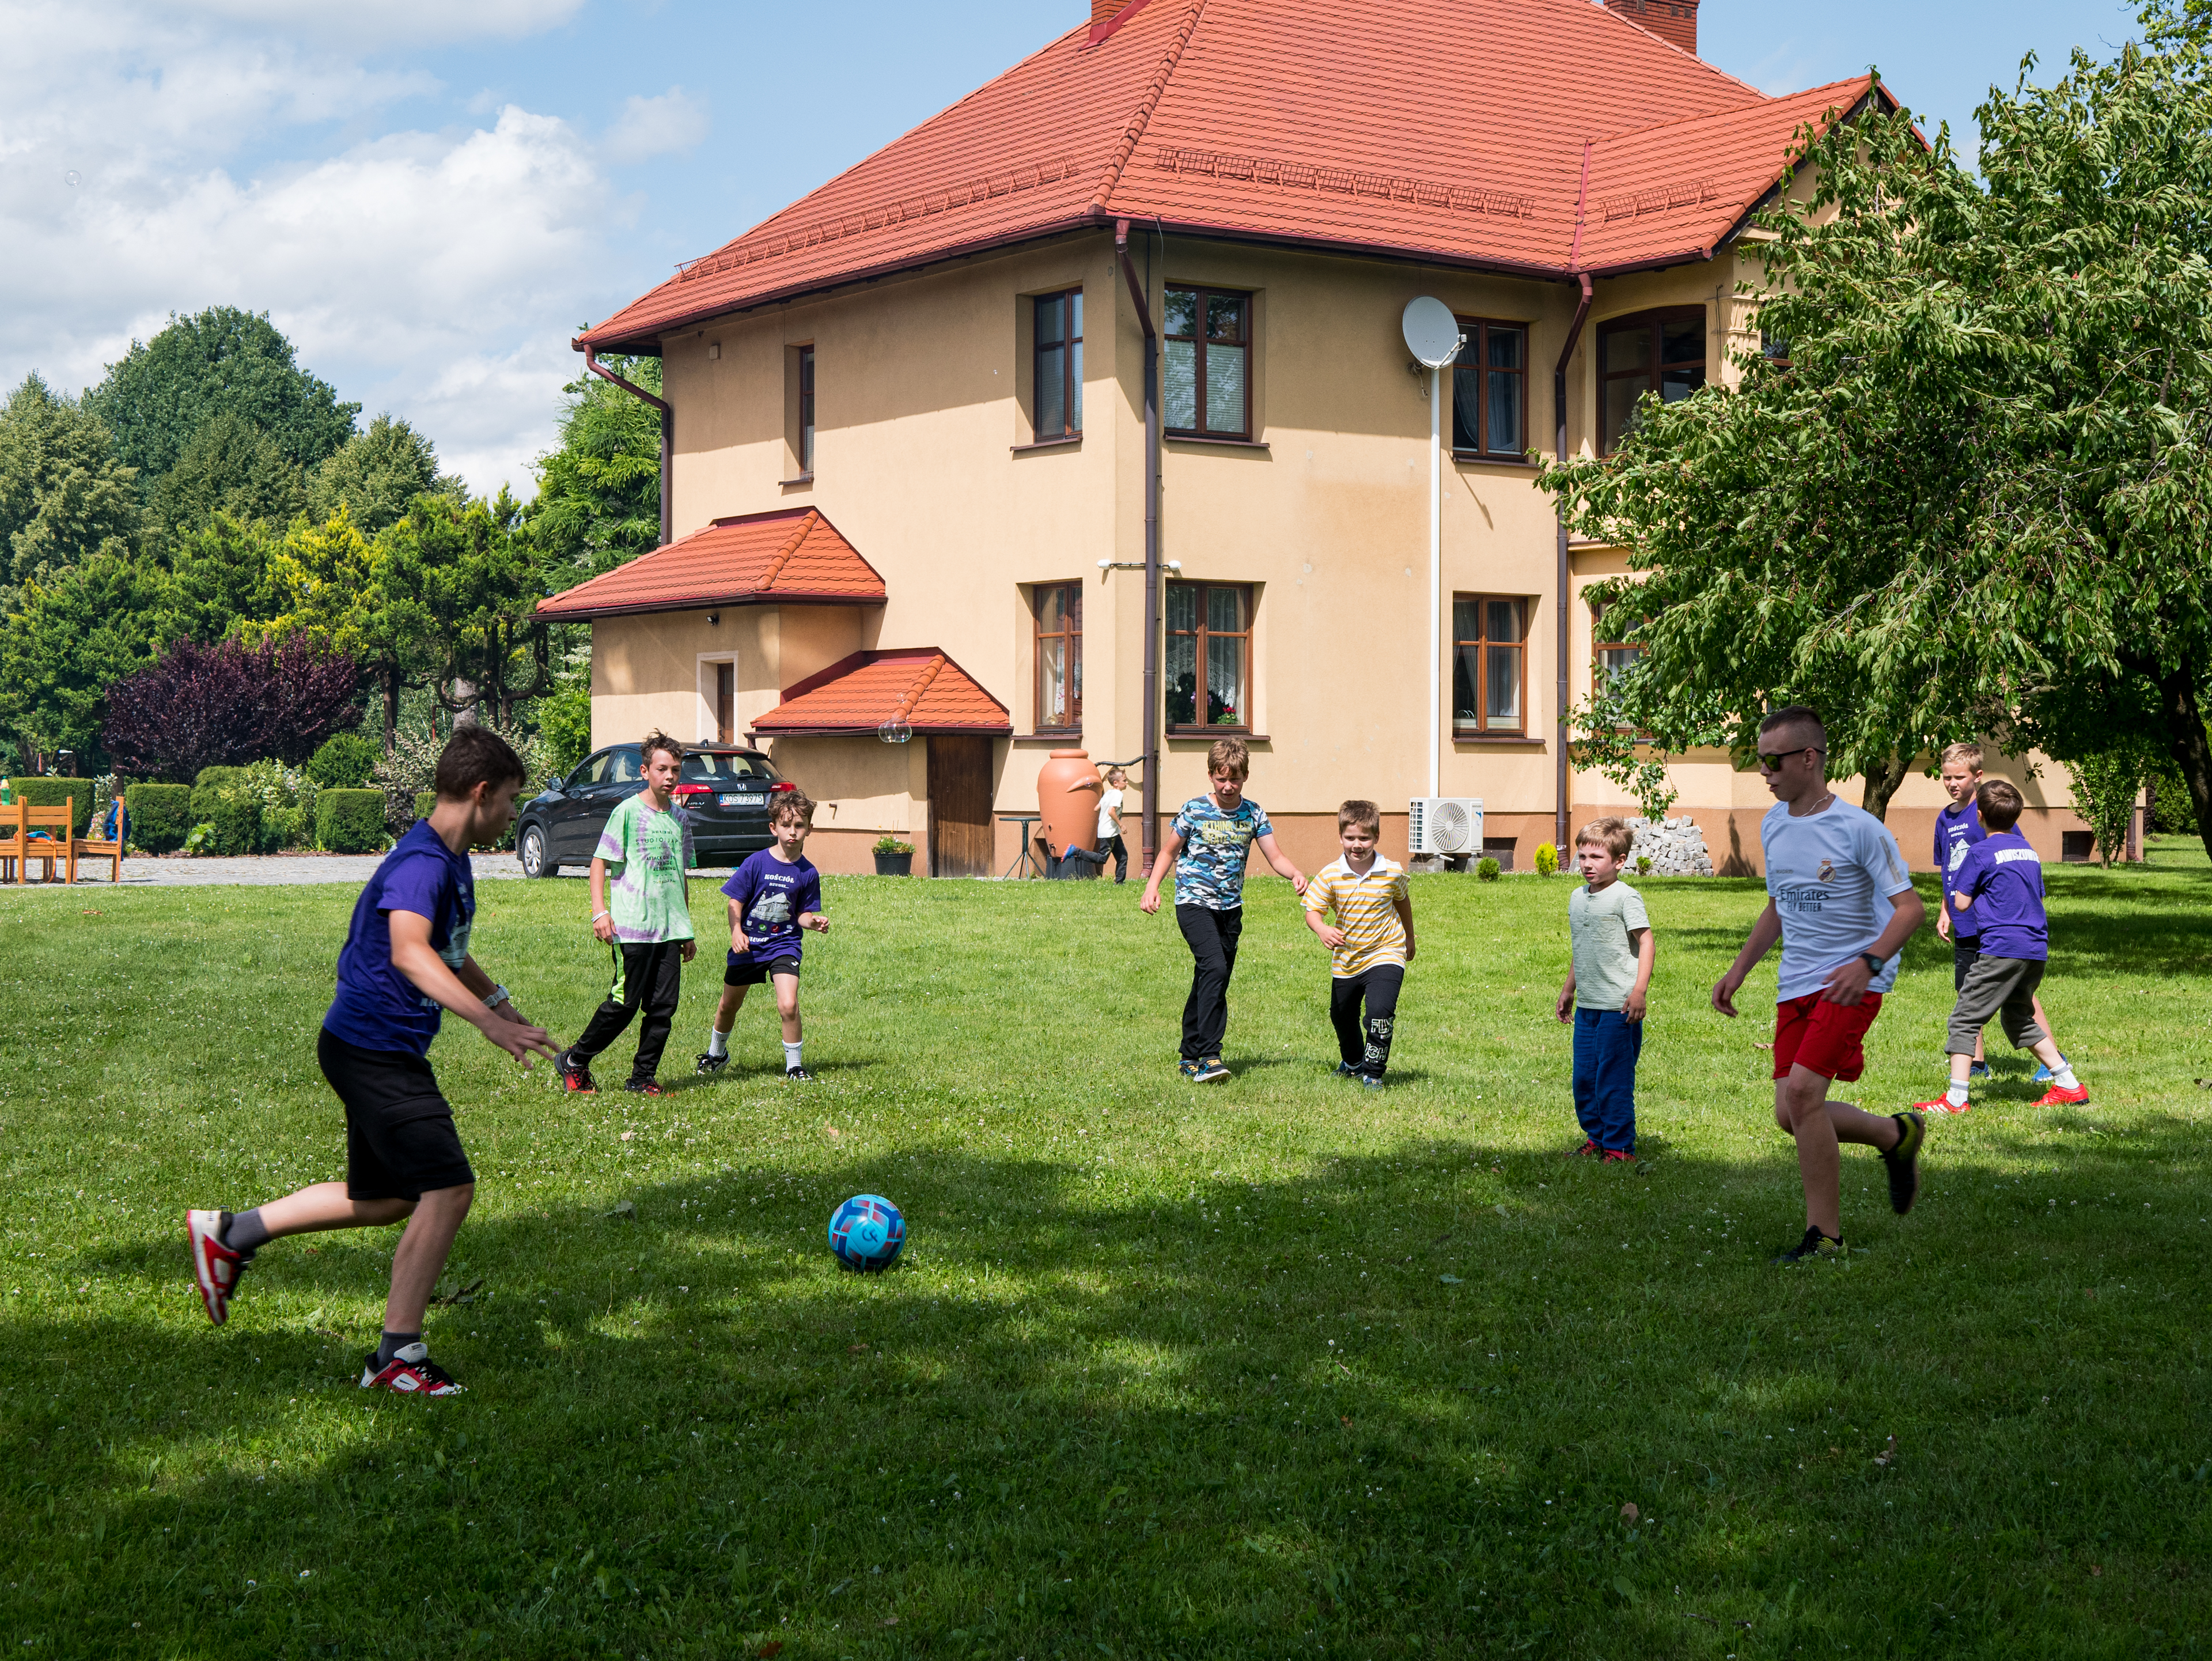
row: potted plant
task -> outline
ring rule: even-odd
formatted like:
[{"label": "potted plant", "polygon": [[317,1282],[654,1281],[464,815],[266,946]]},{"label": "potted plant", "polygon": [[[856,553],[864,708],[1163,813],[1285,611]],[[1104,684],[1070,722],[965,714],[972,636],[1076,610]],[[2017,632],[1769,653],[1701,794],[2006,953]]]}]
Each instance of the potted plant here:
[{"label": "potted plant", "polygon": [[875,870],[877,875],[907,876],[911,874],[911,866],[915,849],[912,844],[900,840],[894,836],[887,834],[872,845]]}]

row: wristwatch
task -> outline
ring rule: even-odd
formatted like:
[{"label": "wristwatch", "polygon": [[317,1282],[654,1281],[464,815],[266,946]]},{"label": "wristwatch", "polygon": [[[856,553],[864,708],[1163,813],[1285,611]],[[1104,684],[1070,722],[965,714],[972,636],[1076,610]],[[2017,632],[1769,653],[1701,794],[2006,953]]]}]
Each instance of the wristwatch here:
[{"label": "wristwatch", "polygon": [[1871,975],[1878,977],[1887,966],[1885,960],[1870,952],[1864,952],[1860,954],[1861,959],[1867,964]]},{"label": "wristwatch", "polygon": [[509,1001],[511,995],[507,989],[502,984],[495,983],[492,992],[483,1000],[485,1007],[489,1009],[498,1007],[501,1004]]}]

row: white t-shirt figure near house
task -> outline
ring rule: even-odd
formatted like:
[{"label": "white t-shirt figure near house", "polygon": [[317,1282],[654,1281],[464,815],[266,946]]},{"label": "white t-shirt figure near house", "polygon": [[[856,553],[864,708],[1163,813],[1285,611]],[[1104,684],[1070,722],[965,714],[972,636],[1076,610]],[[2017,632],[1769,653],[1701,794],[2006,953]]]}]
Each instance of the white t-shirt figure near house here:
[{"label": "white t-shirt figure near house", "polygon": [[1125,792],[1109,785],[1102,794],[1096,835],[1102,844],[1119,834],[1119,817],[1125,798]]}]

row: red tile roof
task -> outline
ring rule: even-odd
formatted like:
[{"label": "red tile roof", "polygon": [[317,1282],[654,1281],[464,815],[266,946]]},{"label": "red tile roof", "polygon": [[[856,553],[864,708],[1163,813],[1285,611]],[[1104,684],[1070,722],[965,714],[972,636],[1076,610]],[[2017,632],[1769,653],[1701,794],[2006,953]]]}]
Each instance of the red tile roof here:
[{"label": "red tile roof", "polygon": [[723,519],[693,534],[538,603],[538,614],[572,621],[597,617],[695,609],[703,605],[773,602],[882,603],[887,595],[883,578],[818,510],[809,507]]},{"label": "red tile roof", "polygon": [[869,733],[896,717],[918,733],[1010,733],[1010,712],[943,652],[926,648],[857,653],[787,689],[779,706],[751,722],[754,732],[771,735]]},{"label": "red tile roof", "polygon": [[[749,306],[973,251],[1126,218],[1182,231],[1407,254],[1454,265],[1555,277],[1705,255],[1775,181],[1798,123],[1855,105],[1867,83],[1844,82],[1776,100],[1588,0],[1135,0],[1103,26],[1084,24],[713,254],[703,257],[580,338],[598,349],[655,350],[660,332]],[[1589,147],[1593,174],[1585,202],[1582,162]]]}]

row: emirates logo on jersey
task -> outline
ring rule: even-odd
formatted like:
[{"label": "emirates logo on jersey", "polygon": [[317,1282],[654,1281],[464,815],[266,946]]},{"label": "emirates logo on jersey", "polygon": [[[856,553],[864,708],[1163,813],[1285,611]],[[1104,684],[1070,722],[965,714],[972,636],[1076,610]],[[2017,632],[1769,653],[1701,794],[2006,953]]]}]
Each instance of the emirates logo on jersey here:
[{"label": "emirates logo on jersey", "polygon": [[1835,871],[1832,859],[1824,858],[1818,871],[1818,879],[1823,883],[1832,882],[1835,877]]}]

